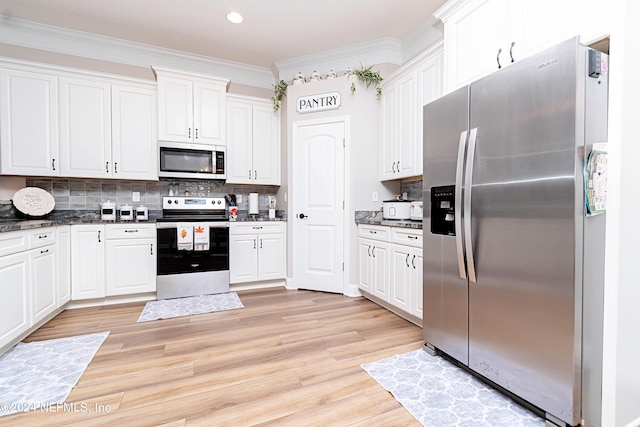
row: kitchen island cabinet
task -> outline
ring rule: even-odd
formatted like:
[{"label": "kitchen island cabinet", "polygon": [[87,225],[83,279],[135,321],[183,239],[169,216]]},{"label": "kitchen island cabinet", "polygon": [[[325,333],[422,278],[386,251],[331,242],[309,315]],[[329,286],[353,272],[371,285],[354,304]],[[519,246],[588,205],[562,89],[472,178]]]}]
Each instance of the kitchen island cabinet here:
[{"label": "kitchen island cabinet", "polygon": [[153,67],[157,80],[158,102],[158,140],[210,145],[225,145],[225,116],[226,90],[229,80],[216,77],[161,68]]}]

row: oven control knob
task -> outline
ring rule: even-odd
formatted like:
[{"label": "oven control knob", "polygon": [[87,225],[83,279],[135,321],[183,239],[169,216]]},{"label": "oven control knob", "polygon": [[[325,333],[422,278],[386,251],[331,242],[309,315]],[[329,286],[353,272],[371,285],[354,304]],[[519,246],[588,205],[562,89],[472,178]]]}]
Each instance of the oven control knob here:
[{"label": "oven control knob", "polygon": [[174,203],[177,205],[179,203],[177,199],[173,201],[175,202]]},{"label": "oven control knob", "polygon": [[221,200],[218,200],[217,203],[220,204],[221,204]]},{"label": "oven control knob", "polygon": [[170,204],[173,202],[170,200],[168,200],[167,203]]}]

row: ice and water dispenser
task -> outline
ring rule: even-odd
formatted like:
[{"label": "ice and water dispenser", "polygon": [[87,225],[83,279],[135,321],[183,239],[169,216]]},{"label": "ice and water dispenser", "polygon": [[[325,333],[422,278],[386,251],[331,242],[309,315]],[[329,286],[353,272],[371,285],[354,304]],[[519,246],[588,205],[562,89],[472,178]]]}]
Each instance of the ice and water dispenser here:
[{"label": "ice and water dispenser", "polygon": [[449,186],[431,187],[431,233],[435,234],[455,236],[455,185]]}]

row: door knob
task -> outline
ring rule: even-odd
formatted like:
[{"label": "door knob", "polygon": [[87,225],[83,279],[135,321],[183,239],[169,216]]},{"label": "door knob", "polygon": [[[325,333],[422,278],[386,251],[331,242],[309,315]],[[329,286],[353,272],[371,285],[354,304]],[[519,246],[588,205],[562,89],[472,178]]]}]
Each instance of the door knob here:
[{"label": "door knob", "polygon": [[306,218],[307,216],[305,214],[301,213],[300,215],[299,213],[299,218],[302,219]]}]

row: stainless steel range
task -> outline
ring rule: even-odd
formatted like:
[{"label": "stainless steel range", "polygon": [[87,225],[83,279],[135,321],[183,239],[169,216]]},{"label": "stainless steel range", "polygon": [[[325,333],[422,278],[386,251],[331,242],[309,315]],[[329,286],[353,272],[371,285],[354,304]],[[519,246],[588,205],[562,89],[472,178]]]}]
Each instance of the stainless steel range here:
[{"label": "stainless steel range", "polygon": [[164,299],[229,292],[229,230],[228,213],[224,198],[194,197],[172,197],[163,197],[163,216],[157,220],[157,299]]}]

